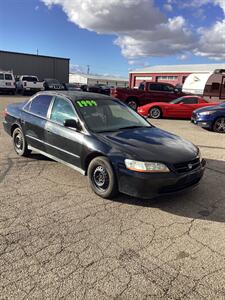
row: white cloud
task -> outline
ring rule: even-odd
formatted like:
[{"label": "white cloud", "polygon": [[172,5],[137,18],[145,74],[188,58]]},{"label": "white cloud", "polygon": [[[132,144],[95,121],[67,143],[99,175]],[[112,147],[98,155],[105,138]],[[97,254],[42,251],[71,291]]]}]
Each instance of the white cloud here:
[{"label": "white cloud", "polygon": [[178,56],[178,59],[183,61],[188,59],[189,55],[190,54],[182,54]]},{"label": "white cloud", "polygon": [[[178,55],[181,59],[184,58],[187,52],[193,52],[198,55],[221,59],[225,56],[220,51],[225,52],[223,37],[224,22],[217,22],[213,27],[209,29],[210,34],[206,29],[197,30],[197,33],[190,29],[184,17],[178,16],[168,19],[165,14],[156,7],[157,1],[151,0],[81,0],[40,0],[48,6],[56,5],[60,5],[68,17],[70,21],[82,28],[102,34],[113,34],[117,36],[114,43],[120,47],[123,55],[131,61],[140,57],[164,56],[171,55]],[[185,7],[195,7],[200,9],[203,6],[210,3],[214,5],[219,5],[225,14],[225,0],[182,0],[168,0],[165,4],[164,9],[170,10],[174,4],[181,4]],[[211,41],[207,45],[207,40]],[[217,34],[215,37],[211,36]]]},{"label": "white cloud", "polygon": [[169,12],[173,11],[173,8],[171,4],[167,3],[168,4],[164,4],[163,8],[167,11]]},{"label": "white cloud", "polygon": [[225,60],[225,18],[223,21],[219,21],[214,24],[211,28],[207,29],[203,29],[203,28],[199,29],[199,34],[200,32],[201,36],[198,48],[194,50],[194,53],[201,56],[208,57],[215,60]]}]

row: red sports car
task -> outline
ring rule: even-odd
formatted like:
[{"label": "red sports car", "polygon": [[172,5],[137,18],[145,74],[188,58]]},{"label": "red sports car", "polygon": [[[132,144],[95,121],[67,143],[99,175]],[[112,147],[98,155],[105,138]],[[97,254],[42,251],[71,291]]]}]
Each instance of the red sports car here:
[{"label": "red sports car", "polygon": [[191,119],[192,113],[195,110],[202,107],[218,105],[220,103],[214,102],[207,102],[206,100],[199,96],[190,95],[188,96],[184,96],[176,99],[168,103],[164,102],[155,102],[142,106],[138,108],[138,113],[143,116],[152,118],[156,119],[164,117],[169,118],[178,118]]}]

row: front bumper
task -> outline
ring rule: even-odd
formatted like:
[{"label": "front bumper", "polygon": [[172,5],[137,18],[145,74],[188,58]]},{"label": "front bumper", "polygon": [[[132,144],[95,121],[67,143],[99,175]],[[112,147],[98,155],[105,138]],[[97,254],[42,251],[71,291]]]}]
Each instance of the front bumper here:
[{"label": "front bumper", "polygon": [[10,128],[9,123],[4,120],[3,123],[3,127],[6,133],[10,135],[11,135],[11,126]]},{"label": "front bumper", "polygon": [[191,122],[203,128],[206,128],[211,129],[213,122],[213,120],[212,120],[210,115],[203,116],[199,114],[195,113],[193,113],[191,118]]},{"label": "front bumper", "polygon": [[121,168],[118,171],[118,179],[119,191],[130,196],[145,199],[151,199],[159,196],[171,194],[196,186],[200,181],[204,173],[206,161],[202,160],[200,167],[192,171],[181,174],[175,172],[165,173],[141,173],[128,170],[129,169]]}]

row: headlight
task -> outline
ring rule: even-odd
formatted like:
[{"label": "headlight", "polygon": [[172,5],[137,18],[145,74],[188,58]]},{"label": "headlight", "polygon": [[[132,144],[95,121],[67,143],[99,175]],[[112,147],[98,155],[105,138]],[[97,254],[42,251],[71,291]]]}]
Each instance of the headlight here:
[{"label": "headlight", "polygon": [[202,158],[203,160],[201,153],[199,149],[198,148],[198,153],[197,158],[199,158],[200,162],[202,162]]},{"label": "headlight", "polygon": [[203,115],[209,115],[213,113],[213,111],[204,111],[206,112],[201,112],[198,114]]},{"label": "headlight", "polygon": [[146,162],[138,161],[127,159],[125,159],[125,165],[127,169],[138,172],[150,172],[154,173],[155,172],[160,172],[164,173],[166,172],[170,172],[170,171],[166,165],[162,163],[158,162]]}]

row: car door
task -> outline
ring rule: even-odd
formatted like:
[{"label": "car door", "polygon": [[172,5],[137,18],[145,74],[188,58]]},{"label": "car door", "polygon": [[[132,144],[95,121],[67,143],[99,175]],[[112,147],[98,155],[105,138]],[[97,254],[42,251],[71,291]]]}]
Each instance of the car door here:
[{"label": "car door", "polygon": [[178,104],[177,111],[177,116],[181,118],[191,118],[192,114],[193,111],[198,108],[198,98],[196,97],[188,97],[183,99],[182,103]]},{"label": "car door", "polygon": [[49,108],[53,98],[51,95],[39,95],[32,98],[25,106],[22,111],[21,116],[21,121],[25,136],[28,143],[32,147],[45,152],[46,151],[45,138],[45,128],[47,120],[47,116]]},{"label": "car door", "polygon": [[159,83],[148,83],[144,98],[143,103],[142,105],[147,104],[151,102],[163,102],[164,96],[165,96],[163,91],[162,89],[162,85]]},{"label": "car door", "polygon": [[61,96],[56,96],[53,101],[51,109],[48,116],[48,121],[46,125],[46,132],[47,152],[54,157],[55,157],[76,167],[81,168],[81,163],[80,159],[82,148],[84,136],[83,132],[77,130],[73,128],[65,127],[63,122],[67,119],[71,119],[78,120],[78,116],[72,103],[70,100]]}]

